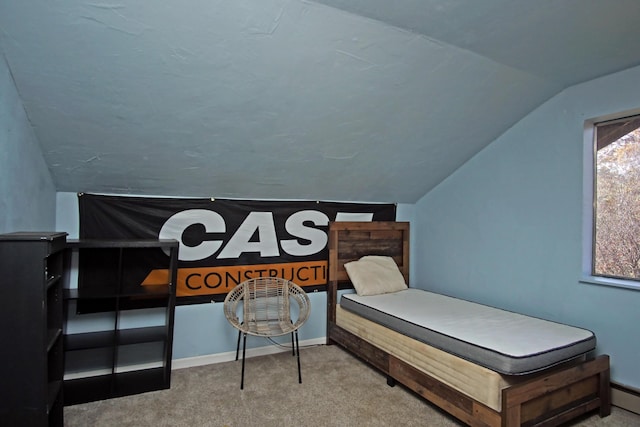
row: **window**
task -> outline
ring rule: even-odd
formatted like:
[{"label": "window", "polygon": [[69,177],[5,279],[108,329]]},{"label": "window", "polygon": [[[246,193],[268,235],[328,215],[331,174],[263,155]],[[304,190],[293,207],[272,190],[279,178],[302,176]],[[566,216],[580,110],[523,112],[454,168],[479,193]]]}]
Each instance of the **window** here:
[{"label": "window", "polygon": [[587,274],[597,281],[601,280],[613,284],[640,288],[640,115],[592,123],[591,146],[592,159],[589,166],[592,176],[592,198],[590,257],[590,265]]}]

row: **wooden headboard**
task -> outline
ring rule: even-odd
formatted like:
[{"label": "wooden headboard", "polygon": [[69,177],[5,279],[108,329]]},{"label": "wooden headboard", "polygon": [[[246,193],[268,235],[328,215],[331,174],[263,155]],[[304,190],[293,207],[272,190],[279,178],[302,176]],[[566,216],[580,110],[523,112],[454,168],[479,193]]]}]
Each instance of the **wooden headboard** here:
[{"label": "wooden headboard", "polygon": [[374,221],[372,222],[331,222],[329,226],[329,258],[328,262],[329,272],[327,291],[327,320],[329,324],[335,323],[335,306],[337,302],[337,294],[338,286],[352,287],[345,269],[344,264],[367,255],[380,255],[392,257],[396,262],[408,285],[409,283],[409,222]]}]

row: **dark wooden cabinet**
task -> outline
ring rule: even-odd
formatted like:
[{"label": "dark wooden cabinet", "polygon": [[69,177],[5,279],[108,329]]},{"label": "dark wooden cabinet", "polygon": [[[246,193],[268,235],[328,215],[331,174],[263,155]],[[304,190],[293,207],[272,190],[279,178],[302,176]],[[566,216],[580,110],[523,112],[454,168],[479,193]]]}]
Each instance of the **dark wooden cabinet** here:
[{"label": "dark wooden cabinet", "polygon": [[13,426],[63,426],[63,326],[62,281],[64,265],[64,252],[67,233],[51,233],[18,232],[0,235],[0,346],[0,425]]},{"label": "dark wooden cabinet", "polygon": [[[68,275],[64,298],[65,318],[64,347],[65,357],[64,380],[65,405],[69,405],[162,389],[170,388],[171,365],[178,254],[178,242],[174,240],[69,240],[67,244],[66,261]],[[164,265],[151,267],[139,261],[151,254]],[[145,278],[152,271],[151,278]]]}]

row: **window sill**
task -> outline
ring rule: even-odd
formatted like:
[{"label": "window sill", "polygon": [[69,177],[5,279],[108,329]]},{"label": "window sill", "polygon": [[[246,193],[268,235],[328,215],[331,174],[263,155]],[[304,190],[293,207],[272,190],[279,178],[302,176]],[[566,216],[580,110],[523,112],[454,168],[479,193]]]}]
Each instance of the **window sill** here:
[{"label": "window sill", "polygon": [[583,276],[579,281],[581,283],[604,286],[608,286],[629,289],[633,290],[640,291],[640,282],[629,280],[609,278],[602,277],[588,276]]}]

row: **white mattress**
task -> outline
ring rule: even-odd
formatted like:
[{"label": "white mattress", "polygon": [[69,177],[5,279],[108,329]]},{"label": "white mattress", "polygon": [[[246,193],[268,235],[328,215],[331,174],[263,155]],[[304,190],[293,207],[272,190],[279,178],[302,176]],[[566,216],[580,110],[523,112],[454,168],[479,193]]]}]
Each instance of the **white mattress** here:
[{"label": "white mattress", "polygon": [[345,309],[435,347],[503,374],[514,375],[526,374],[547,368],[582,355],[594,349],[596,344],[595,334],[588,330],[503,310],[435,293],[411,288],[399,292],[363,297],[353,294],[343,294],[340,305]]}]

